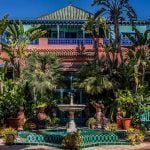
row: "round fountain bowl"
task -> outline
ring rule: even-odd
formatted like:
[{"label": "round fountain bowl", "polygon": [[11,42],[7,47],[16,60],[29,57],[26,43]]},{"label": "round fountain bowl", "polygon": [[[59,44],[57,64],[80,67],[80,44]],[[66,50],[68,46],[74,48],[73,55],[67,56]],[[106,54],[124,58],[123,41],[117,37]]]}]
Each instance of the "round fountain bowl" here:
[{"label": "round fountain bowl", "polygon": [[59,104],[61,105],[57,105],[59,109],[59,110],[64,111],[72,112],[76,112],[84,110],[84,109],[86,105],[72,104],[74,105],[66,104]]}]

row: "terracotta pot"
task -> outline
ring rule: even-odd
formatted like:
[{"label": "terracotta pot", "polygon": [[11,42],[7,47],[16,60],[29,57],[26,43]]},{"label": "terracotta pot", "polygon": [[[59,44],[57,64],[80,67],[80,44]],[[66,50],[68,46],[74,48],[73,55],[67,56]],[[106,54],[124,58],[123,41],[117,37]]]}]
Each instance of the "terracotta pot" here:
[{"label": "terracotta pot", "polygon": [[95,124],[91,124],[91,129],[95,129],[96,125],[95,127]]},{"label": "terracotta pot", "polygon": [[122,120],[124,129],[127,130],[130,128],[131,123],[131,119],[129,118],[123,118]]},{"label": "terracotta pot", "polygon": [[12,129],[17,129],[18,127],[18,123],[19,119],[17,118],[10,118],[6,121],[8,122],[7,125],[9,127],[14,128]]},{"label": "terracotta pot", "polygon": [[118,129],[122,129],[123,127],[123,122],[121,118],[119,119],[117,119],[117,125]]},{"label": "terracotta pot", "polygon": [[13,144],[14,141],[16,137],[14,136],[16,135],[11,134],[7,134],[6,136],[5,143],[8,145]]}]

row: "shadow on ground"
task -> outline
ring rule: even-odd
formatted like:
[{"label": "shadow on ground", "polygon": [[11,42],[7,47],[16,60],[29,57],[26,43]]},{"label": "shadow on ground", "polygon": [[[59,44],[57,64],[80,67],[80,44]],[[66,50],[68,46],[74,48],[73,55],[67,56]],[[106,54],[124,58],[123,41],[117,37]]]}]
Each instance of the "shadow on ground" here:
[{"label": "shadow on ground", "polygon": [[32,146],[23,146],[19,145],[15,146],[10,146],[0,145],[0,150],[59,150],[56,148],[54,148],[42,146],[34,146],[36,147]]}]

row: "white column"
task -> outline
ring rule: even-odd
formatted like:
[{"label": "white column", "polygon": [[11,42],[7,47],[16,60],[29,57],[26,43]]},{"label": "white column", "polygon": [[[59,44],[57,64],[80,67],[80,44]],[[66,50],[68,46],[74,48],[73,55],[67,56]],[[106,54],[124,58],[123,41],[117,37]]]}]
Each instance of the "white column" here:
[{"label": "white column", "polygon": [[85,44],[85,31],[83,31],[83,44]]},{"label": "white column", "polygon": [[59,40],[60,36],[60,31],[59,24],[57,24],[57,37]]}]

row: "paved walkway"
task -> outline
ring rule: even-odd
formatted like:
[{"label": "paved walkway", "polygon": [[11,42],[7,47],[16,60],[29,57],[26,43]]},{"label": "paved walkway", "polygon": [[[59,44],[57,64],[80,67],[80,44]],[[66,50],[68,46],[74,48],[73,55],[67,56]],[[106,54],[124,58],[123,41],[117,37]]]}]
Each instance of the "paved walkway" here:
[{"label": "paved walkway", "polygon": [[[96,147],[88,148],[83,149],[86,150],[150,150],[150,140],[149,138],[143,143],[139,145],[134,146],[128,145],[125,146],[121,145],[115,146],[117,145],[105,146]],[[4,145],[3,139],[0,139],[0,150],[60,150],[60,149],[52,147],[44,146],[30,146],[18,145],[8,146]],[[148,137],[149,137],[150,133],[149,131],[148,133]]]},{"label": "paved walkway", "polygon": [[[133,146],[106,146],[98,147],[86,148],[83,150],[150,150],[150,142],[146,142],[139,145]],[[59,150],[61,149],[51,147],[43,146],[19,146],[21,145],[15,146],[10,146],[0,145],[0,150]]]}]

